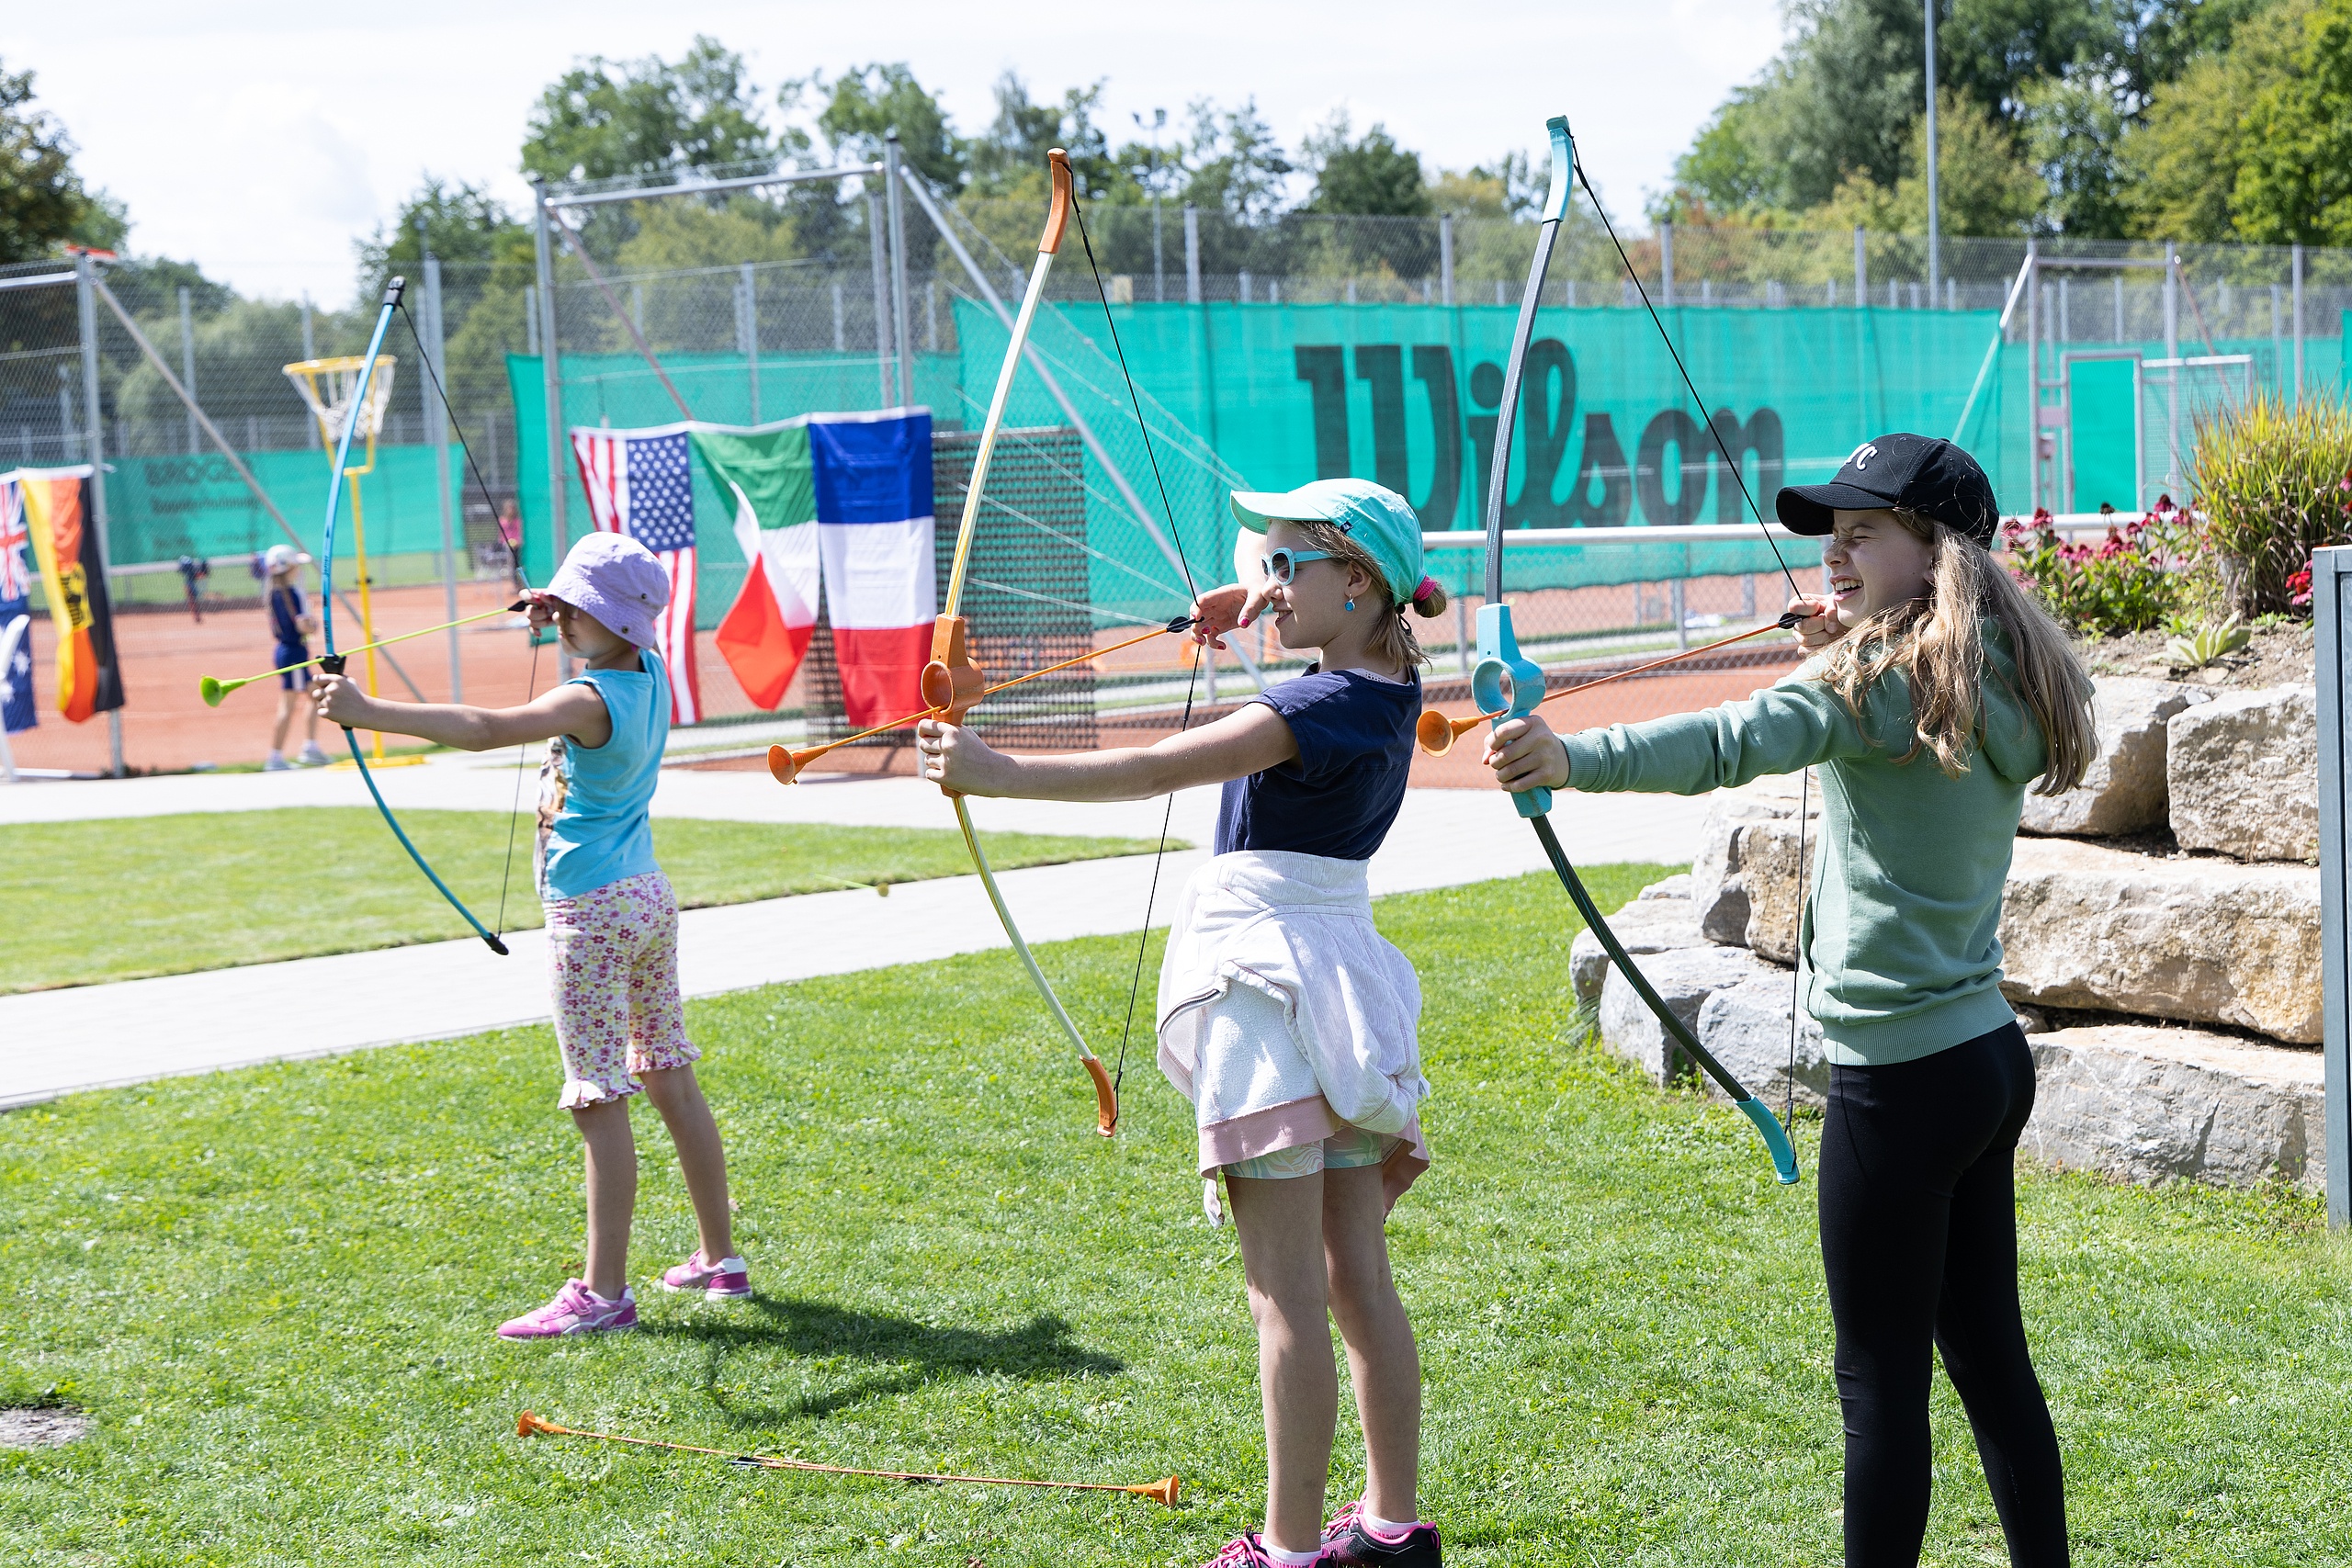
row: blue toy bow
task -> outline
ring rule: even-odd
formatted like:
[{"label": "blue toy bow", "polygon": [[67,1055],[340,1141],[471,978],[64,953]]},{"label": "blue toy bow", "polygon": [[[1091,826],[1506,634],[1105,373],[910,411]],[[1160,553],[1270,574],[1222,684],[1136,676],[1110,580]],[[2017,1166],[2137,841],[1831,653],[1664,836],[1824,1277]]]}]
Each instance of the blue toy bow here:
[{"label": "blue toy bow", "polygon": [[[1524,363],[1532,339],[1540,296],[1577,169],[1572,137],[1565,116],[1547,121],[1551,152],[1550,183],[1505,374],[1486,505],[1486,601],[1477,614],[1477,662],[1472,674],[1472,692],[1480,712],[1493,714],[1495,727],[1528,714],[1546,694],[1542,668],[1522,655],[1516,641],[1511,607],[1504,599],[1504,505],[1511,446]],[[1763,1136],[1781,1184],[1794,1184],[1799,1178],[1794,1150],[1783,1123],[1705,1048],[1657,993],[1614,933],[1564,852],[1548,818],[1553,792],[1538,787],[1511,795],[1520,815],[1529,819],[1565,889],[1619,970],[1678,1045],[1730,1096]]]},{"label": "blue toy bow", "polygon": [[[322,630],[325,651],[319,663],[323,672],[339,675],[345,672],[345,656],[335,652],[333,576],[337,514],[349,450],[365,413],[368,394],[379,351],[404,289],[404,278],[396,276],[388,282],[362,367],[359,382],[336,447],[325,508],[321,561],[322,594]],[[354,763],[388,827],[424,875],[495,953],[505,955],[510,952],[501,938],[480,921],[425,861],[392,814],[369,770],[353,728],[343,727]]]}]

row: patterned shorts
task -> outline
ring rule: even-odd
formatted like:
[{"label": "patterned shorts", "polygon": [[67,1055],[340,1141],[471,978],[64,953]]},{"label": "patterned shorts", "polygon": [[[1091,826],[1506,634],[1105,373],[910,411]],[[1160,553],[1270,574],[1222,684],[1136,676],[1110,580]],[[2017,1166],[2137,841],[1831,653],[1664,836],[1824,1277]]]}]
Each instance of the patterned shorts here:
[{"label": "patterned shorts", "polygon": [[1317,1174],[1328,1169],[1345,1169],[1381,1165],[1401,1140],[1347,1124],[1337,1133],[1318,1142],[1279,1149],[1221,1168],[1227,1176],[1262,1179],[1286,1179]]},{"label": "patterned shorts", "polygon": [[667,877],[658,871],[619,880],[576,898],[550,897],[544,901],[555,1026],[567,1077],[559,1104],[566,1111],[617,1100],[641,1091],[637,1074],[687,1066],[701,1055],[684,1035],[677,967],[677,908]]}]

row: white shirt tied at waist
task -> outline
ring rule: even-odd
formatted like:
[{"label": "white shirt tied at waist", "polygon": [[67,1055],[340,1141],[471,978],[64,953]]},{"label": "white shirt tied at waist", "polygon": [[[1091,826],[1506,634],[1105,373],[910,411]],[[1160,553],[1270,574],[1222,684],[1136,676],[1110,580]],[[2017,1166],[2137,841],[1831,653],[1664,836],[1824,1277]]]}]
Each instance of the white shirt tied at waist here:
[{"label": "white shirt tied at waist", "polygon": [[[1417,1031],[1421,995],[1413,966],[1374,926],[1364,863],[1287,852],[1239,852],[1217,856],[1193,874],[1179,900],[1159,987],[1159,1062],[1169,1080],[1195,1105],[1204,1178],[1222,1166],[1330,1136],[1343,1122],[1404,1141],[1384,1168],[1391,1203],[1430,1161],[1417,1111],[1430,1091],[1419,1061]],[[1293,1049],[1241,1053],[1206,1049],[1212,1010],[1235,986],[1246,986],[1281,1002]]]}]

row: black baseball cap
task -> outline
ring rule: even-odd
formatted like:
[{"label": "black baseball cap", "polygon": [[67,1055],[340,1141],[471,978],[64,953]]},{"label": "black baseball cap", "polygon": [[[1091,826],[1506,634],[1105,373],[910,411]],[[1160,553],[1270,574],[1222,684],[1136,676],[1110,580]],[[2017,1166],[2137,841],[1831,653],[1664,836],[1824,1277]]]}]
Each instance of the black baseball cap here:
[{"label": "black baseball cap", "polygon": [[1998,506],[1991,485],[1980,465],[1967,452],[1948,440],[1893,432],[1864,443],[1850,455],[1829,483],[1781,488],[1776,498],[1776,513],[1782,525],[1799,535],[1826,535],[1834,529],[1834,510],[1904,509],[1929,517],[1989,548],[1999,525]]}]

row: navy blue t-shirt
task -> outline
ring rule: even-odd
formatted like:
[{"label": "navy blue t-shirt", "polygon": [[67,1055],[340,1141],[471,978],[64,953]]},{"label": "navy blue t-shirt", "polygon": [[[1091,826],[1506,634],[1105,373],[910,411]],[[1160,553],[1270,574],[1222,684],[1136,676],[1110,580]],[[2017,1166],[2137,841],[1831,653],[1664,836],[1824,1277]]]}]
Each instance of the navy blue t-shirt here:
[{"label": "navy blue t-shirt", "polygon": [[1304,676],[1274,683],[1254,699],[1283,716],[1299,749],[1297,758],[1224,785],[1215,845],[1217,854],[1244,851],[1303,852],[1338,859],[1367,860],[1379,846],[1401,807],[1407,784],[1422,693],[1418,676],[1398,683],[1352,671],[1324,671],[1312,665]]},{"label": "navy blue t-shirt", "polygon": [[269,591],[268,610],[276,643],[279,649],[302,649],[306,638],[299,622],[306,612],[300,589],[289,585],[276,585]]}]

